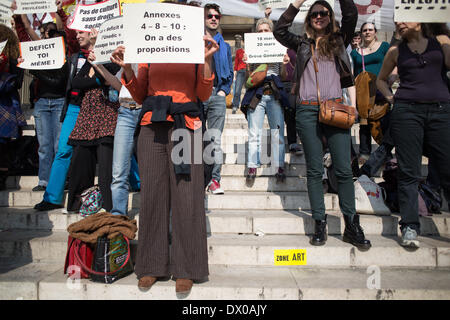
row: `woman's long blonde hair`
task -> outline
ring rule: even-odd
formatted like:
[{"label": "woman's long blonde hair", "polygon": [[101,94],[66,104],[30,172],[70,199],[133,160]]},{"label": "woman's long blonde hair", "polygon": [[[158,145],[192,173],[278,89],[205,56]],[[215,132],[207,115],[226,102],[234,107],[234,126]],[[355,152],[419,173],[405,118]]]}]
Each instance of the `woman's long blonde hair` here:
[{"label": "woman's long blonde hair", "polygon": [[11,28],[10,28],[3,24],[0,24],[0,42],[4,42],[6,39],[7,41],[6,45],[3,51],[7,58],[12,59],[16,59],[18,58],[20,53],[19,48],[19,40],[16,35]]}]

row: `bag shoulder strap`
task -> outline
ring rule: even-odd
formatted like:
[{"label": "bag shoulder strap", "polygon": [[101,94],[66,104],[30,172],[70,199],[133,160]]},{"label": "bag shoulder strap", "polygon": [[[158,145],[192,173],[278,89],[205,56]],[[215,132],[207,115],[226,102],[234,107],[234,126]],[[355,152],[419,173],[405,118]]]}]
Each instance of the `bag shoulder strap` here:
[{"label": "bag shoulder strap", "polygon": [[127,237],[123,236],[127,244],[128,250],[127,258],[126,258],[124,262],[116,271],[112,272],[101,272],[95,271],[90,268],[84,264],[82,260],[79,256],[79,248],[77,244],[76,242],[75,244],[75,248],[74,250],[75,258],[82,268],[86,271],[92,274],[103,276],[112,275],[117,273],[123,269],[127,264],[129,260],[131,255],[130,252],[130,246],[129,241]]},{"label": "bag shoulder strap", "polygon": [[310,45],[311,49],[313,62],[314,66],[316,82],[317,92],[318,100],[318,104],[321,105],[320,91],[318,79],[318,68],[317,61],[315,56],[315,52],[313,44],[311,43]]},{"label": "bag shoulder strap", "polygon": [[362,46],[360,49],[361,49],[361,53],[362,61],[363,71],[365,71],[365,67],[364,54]]}]

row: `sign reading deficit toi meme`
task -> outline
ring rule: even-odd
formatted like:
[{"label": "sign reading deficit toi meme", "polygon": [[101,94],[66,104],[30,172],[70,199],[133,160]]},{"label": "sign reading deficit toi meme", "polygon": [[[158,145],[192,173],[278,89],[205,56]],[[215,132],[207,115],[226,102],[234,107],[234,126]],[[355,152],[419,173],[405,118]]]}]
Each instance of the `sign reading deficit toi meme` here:
[{"label": "sign reading deficit toi meme", "polygon": [[244,35],[245,51],[248,57],[247,63],[279,63],[283,61],[283,58],[287,51],[287,48],[282,45],[274,38],[273,33],[266,32],[262,33],[245,33]]},{"label": "sign reading deficit toi meme", "polygon": [[20,49],[20,54],[24,61],[17,66],[21,68],[37,70],[44,69],[59,69],[65,64],[65,51],[64,42],[62,37],[54,38],[35,41],[21,42],[19,43]]},{"label": "sign reading deficit toi meme", "polygon": [[146,3],[144,4],[130,4],[124,5],[124,28],[123,33],[127,35],[124,39],[125,50],[125,63],[181,63],[204,64],[204,9],[198,7],[182,6],[160,3]]},{"label": "sign reading deficit toi meme", "polygon": [[123,37],[123,15],[109,20],[104,22],[100,27],[97,38],[94,48],[94,52],[96,59],[93,63],[98,64],[110,63],[111,54],[119,45],[123,45],[124,42]]},{"label": "sign reading deficit toi meme", "polygon": [[90,31],[92,28],[99,29],[102,23],[113,18],[121,15],[121,8],[119,0],[107,0],[105,1],[88,5],[83,5],[79,3],[75,9],[75,10],[72,22],[67,26],[71,29],[82,31]]},{"label": "sign reading deficit toi meme", "polygon": [[408,22],[439,23],[446,23],[450,21],[450,0],[395,0],[394,13],[394,22]]},{"label": "sign reading deficit toi meme", "polygon": [[57,11],[57,7],[54,0],[16,0],[17,9],[13,12],[16,14],[27,14],[42,13],[55,12]]}]

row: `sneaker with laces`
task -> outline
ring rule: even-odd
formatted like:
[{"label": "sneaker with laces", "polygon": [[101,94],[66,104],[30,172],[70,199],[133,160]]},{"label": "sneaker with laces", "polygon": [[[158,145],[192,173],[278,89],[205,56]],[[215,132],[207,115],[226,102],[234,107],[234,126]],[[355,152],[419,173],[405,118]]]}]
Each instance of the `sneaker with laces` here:
[{"label": "sneaker with laces", "polygon": [[223,188],[222,190],[219,182],[218,182],[214,179],[212,179],[210,183],[208,185],[208,191],[212,193],[213,194],[224,194]]},{"label": "sneaker with laces", "polygon": [[250,168],[249,167],[248,172],[246,177],[247,183],[252,182],[255,180],[256,176],[257,169],[255,168]]},{"label": "sneaker with laces", "polygon": [[412,228],[408,226],[402,230],[401,245],[407,247],[417,248],[419,247],[419,243],[417,231]]}]

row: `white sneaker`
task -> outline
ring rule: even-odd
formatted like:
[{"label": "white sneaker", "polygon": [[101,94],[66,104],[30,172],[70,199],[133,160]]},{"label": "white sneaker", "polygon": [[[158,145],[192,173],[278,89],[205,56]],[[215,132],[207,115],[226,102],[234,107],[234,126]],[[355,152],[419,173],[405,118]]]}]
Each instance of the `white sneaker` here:
[{"label": "white sneaker", "polygon": [[218,182],[214,179],[212,179],[210,183],[208,185],[208,191],[212,193],[213,194],[224,194],[223,188],[222,190],[219,182]]},{"label": "white sneaker", "polygon": [[409,227],[405,227],[402,231],[402,236],[401,243],[400,243],[402,246],[414,248],[419,248],[419,240],[416,238],[418,237],[417,232],[413,229]]}]

